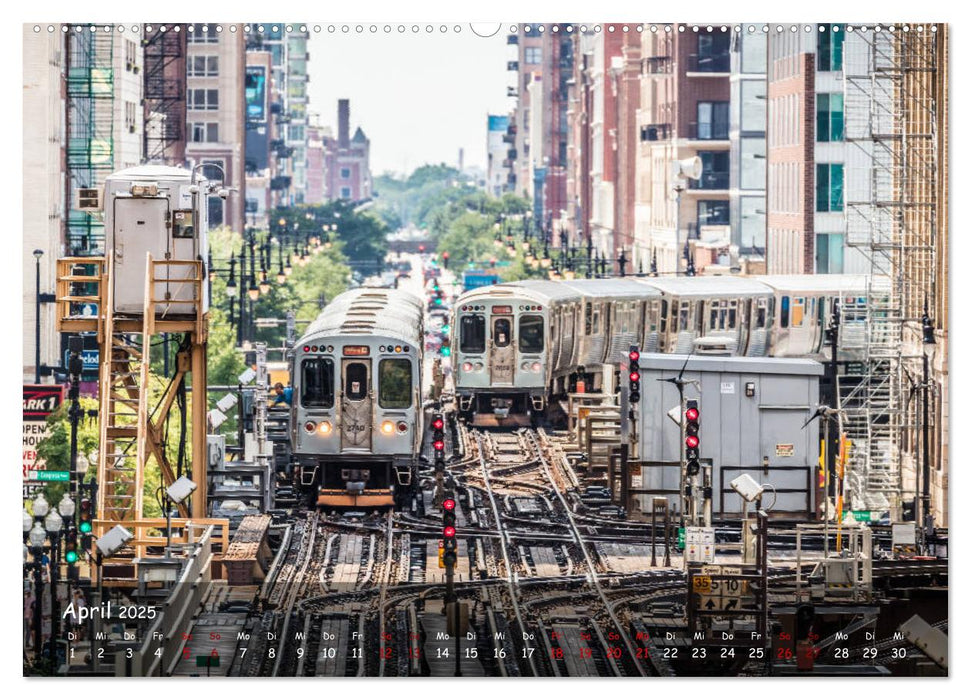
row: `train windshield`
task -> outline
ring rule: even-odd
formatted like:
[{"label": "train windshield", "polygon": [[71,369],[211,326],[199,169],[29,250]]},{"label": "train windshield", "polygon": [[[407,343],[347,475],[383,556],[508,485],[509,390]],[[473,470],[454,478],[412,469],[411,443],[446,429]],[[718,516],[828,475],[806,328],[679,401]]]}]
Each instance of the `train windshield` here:
[{"label": "train windshield", "polygon": [[404,409],[411,407],[412,385],[412,376],[411,361],[407,359],[382,359],[379,364],[378,390],[379,396],[379,407],[386,409]]},{"label": "train windshield", "polygon": [[519,323],[519,350],[523,353],[539,353],[543,351],[544,340],[543,335],[543,319],[541,316],[529,315],[520,316]]},{"label": "train windshield", "polygon": [[485,352],[485,342],[486,328],[484,315],[475,314],[473,315],[466,315],[461,318],[460,325],[460,350],[464,353],[481,353]]},{"label": "train windshield", "polygon": [[332,408],[334,403],[334,360],[323,358],[309,358],[302,361],[301,368],[301,405],[306,408]]}]

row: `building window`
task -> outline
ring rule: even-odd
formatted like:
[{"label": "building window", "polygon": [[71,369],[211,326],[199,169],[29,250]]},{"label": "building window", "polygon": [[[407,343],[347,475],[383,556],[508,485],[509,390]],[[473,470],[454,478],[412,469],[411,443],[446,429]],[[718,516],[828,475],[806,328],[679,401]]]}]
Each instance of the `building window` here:
[{"label": "building window", "polygon": [[844,141],[843,128],[844,124],[843,95],[839,93],[821,93],[816,95],[816,141],[823,142]]},{"label": "building window", "polygon": [[766,143],[764,138],[756,137],[754,138],[741,138],[740,143],[740,188],[746,190],[763,190],[766,186]]},{"label": "building window", "polygon": [[524,47],[524,63],[529,64],[540,64],[542,61],[542,51],[541,47]]},{"label": "building window", "polygon": [[822,71],[842,71],[843,46],[845,33],[839,25],[821,24],[817,33],[817,70]]},{"label": "building window", "polygon": [[219,91],[215,89],[192,89],[186,91],[188,110],[198,110],[217,111],[219,108]]},{"label": "building window", "polygon": [[730,155],[728,151],[700,151],[696,154],[701,158],[703,167],[701,177],[697,180],[689,180],[689,188],[694,189],[723,190],[729,187],[729,159]]},{"label": "building window", "polygon": [[197,23],[189,27],[190,31],[187,34],[187,43],[207,43],[211,44],[218,43],[219,37],[216,29],[216,25],[209,25]]},{"label": "building window", "polygon": [[350,199],[351,195],[351,189],[348,187],[342,187],[340,190],[340,197],[343,199]]},{"label": "building window", "polygon": [[214,143],[219,141],[219,124],[216,122],[203,123],[197,122],[190,124],[189,130],[191,141],[197,143],[204,143],[202,142]]},{"label": "building window", "polygon": [[722,34],[699,34],[698,39],[698,50],[694,69],[698,72],[728,72],[730,68],[730,38],[729,34]]},{"label": "building window", "polygon": [[132,133],[136,132],[136,104],[133,102],[125,101],[124,105],[125,115],[125,125],[127,132]]},{"label": "building window", "polygon": [[816,259],[816,274],[841,274],[843,270],[843,234],[828,233],[830,234],[816,234],[815,255]]},{"label": "building window", "polygon": [[190,77],[213,77],[218,76],[218,55],[198,55],[189,57],[187,75]]},{"label": "building window", "polygon": [[729,202],[717,200],[699,200],[697,206],[697,218],[699,227],[721,225],[729,225],[730,221],[729,216]]},{"label": "building window", "polygon": [[348,168],[341,168],[340,171],[340,178],[345,180],[350,178],[350,169]]},{"label": "building window", "polygon": [[729,125],[729,101],[720,101],[718,102],[698,102],[697,107],[697,138],[702,140],[719,139],[728,139]]},{"label": "building window", "polygon": [[816,164],[816,212],[842,212],[844,207],[843,194],[843,164]]},{"label": "building window", "polygon": [[137,71],[136,58],[137,58],[136,45],[134,41],[124,40],[124,53],[125,57],[126,71],[132,72]]}]

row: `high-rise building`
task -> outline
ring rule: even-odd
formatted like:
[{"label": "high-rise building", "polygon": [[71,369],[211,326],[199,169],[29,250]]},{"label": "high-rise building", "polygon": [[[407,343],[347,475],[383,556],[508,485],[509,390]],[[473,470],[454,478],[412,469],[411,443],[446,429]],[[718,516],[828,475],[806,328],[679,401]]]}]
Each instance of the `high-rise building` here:
[{"label": "high-rise building", "polygon": [[[684,251],[687,247],[698,274],[711,265],[724,265],[730,262],[729,207],[730,155],[729,120],[730,33],[717,27],[709,32],[703,27],[671,25],[660,31],[642,34],[642,74],[638,130],[640,143],[638,151],[635,220],[635,231],[639,246],[656,258],[659,274],[686,270]],[[698,157],[702,165],[699,179],[675,178],[676,163]]]},{"label": "high-rise building", "polygon": [[337,138],[324,136],[324,195],[327,200],[361,201],[371,198],[372,182],[369,164],[369,153],[370,143],[360,126],[355,130],[353,138],[350,134],[350,104],[348,99],[339,99],[338,104],[338,119]]},{"label": "high-rise building", "polygon": [[245,180],[245,99],[246,57],[244,32],[219,31],[216,25],[194,24],[187,27],[187,77],[186,81],[187,125],[186,157],[190,166],[204,165],[203,171],[208,178],[222,181],[227,187],[238,188],[227,200],[215,197],[209,199],[209,226],[213,228],[224,225],[241,232],[244,226]]},{"label": "high-rise building", "polygon": [[312,112],[308,115],[307,138],[306,186],[304,201],[308,204],[321,204],[324,200],[324,140],[325,132],[319,121],[320,115]]},{"label": "high-rise building", "polygon": [[509,128],[510,120],[509,115],[487,115],[487,191],[494,196],[499,196],[508,189],[509,173],[508,146],[505,139]]},{"label": "high-rise building", "polygon": [[[39,304],[36,296],[37,266],[39,262],[41,294],[54,292],[56,260],[65,253],[64,236],[66,202],[65,189],[65,115],[63,102],[66,90],[65,77],[65,36],[58,30],[51,33],[34,33],[31,26],[23,25],[23,194],[22,205],[23,227],[23,310],[22,325],[23,373],[24,382],[33,382],[35,378],[35,337],[38,309],[40,314],[40,361],[42,366],[59,366],[60,346],[53,304]],[[34,250],[43,252],[37,259]]]}]

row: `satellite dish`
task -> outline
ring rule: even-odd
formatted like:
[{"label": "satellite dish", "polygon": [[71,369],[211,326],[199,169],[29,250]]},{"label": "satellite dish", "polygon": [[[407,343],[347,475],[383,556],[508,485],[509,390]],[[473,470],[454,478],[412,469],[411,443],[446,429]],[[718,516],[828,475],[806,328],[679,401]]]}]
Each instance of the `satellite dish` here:
[{"label": "satellite dish", "polygon": [[674,162],[674,177],[677,179],[700,179],[703,168],[702,160],[697,156],[687,158]]}]

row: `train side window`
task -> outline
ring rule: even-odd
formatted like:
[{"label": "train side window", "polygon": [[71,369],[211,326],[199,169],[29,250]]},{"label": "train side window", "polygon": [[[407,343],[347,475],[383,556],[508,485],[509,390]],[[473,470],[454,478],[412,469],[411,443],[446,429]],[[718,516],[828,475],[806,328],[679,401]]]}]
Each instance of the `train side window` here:
[{"label": "train side window", "polygon": [[334,361],[324,358],[309,358],[303,360],[301,364],[301,405],[306,408],[332,408],[334,401]]},{"label": "train side window", "polygon": [[412,397],[412,366],[410,360],[401,358],[382,359],[379,364],[378,389],[380,407],[386,409],[403,409],[411,407]]},{"label": "train side window", "polygon": [[544,344],[543,331],[543,320],[542,316],[532,315],[525,315],[520,317],[519,322],[519,350],[523,353],[539,353],[543,351]]},{"label": "train side window", "polygon": [[688,303],[687,301],[682,301],[679,306],[678,319],[677,327],[675,330],[679,329],[684,330],[690,330]]},{"label": "train side window", "polygon": [[737,314],[738,300],[730,300],[729,303],[727,327],[728,329],[732,330],[736,328],[737,318]]},{"label": "train side window", "polygon": [[464,353],[468,353],[472,354],[485,352],[485,319],[483,315],[478,314],[462,316],[460,323],[460,350]]},{"label": "train side window", "polygon": [[496,347],[506,347],[510,345],[511,339],[511,326],[509,318],[498,318],[494,320],[493,331],[493,340]]},{"label": "train side window", "polygon": [[824,328],[826,324],[826,316],[825,312],[826,302],[826,296],[820,296],[818,302],[817,306],[818,318],[818,325],[820,328]]},{"label": "train side window", "polygon": [[668,300],[662,298],[660,305],[660,331],[662,334],[666,332],[667,328]]},{"label": "train side window", "polygon": [[805,297],[793,297],[792,303],[791,320],[791,327],[802,327],[803,323],[805,308]]},{"label": "train side window", "polygon": [[767,299],[761,298],[756,301],[756,309],[755,328],[760,329],[765,328],[766,324],[766,313]]},{"label": "train side window", "polygon": [[353,362],[345,365],[344,392],[346,399],[358,401],[365,398],[368,391],[368,373],[367,366],[361,362]]},{"label": "train side window", "polygon": [[790,300],[788,296],[781,296],[780,321],[780,328],[787,328],[789,324],[789,314]]},{"label": "train side window", "polygon": [[711,306],[709,324],[710,329],[716,329],[717,327],[718,317],[717,302],[711,302]]},{"label": "train side window", "polygon": [[601,333],[600,320],[601,316],[599,304],[593,312],[592,321],[593,334],[597,334]]},{"label": "train side window", "polygon": [[585,335],[590,336],[593,332],[593,311],[592,304],[588,303],[589,304],[585,304]]}]

